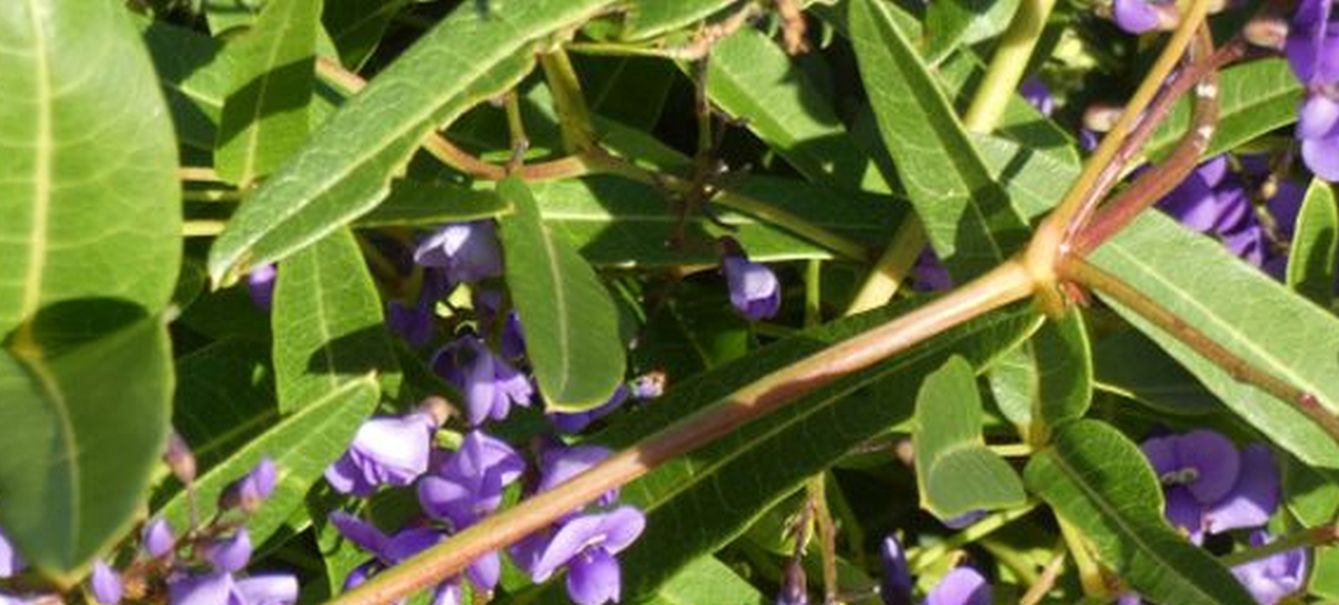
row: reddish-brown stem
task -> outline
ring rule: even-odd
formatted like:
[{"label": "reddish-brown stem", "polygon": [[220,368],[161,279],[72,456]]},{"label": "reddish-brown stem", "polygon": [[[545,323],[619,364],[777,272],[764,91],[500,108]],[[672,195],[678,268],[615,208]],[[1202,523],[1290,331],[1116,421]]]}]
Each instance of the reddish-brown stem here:
[{"label": "reddish-brown stem", "polygon": [[379,574],[377,578],[330,601],[335,605],[376,605],[397,601],[460,573],[471,562],[489,552],[499,550],[543,528],[557,518],[646,473],[666,461],[711,442],[846,374],[864,369],[919,342],[960,323],[1031,295],[1034,288],[1030,274],[1017,260],[1010,260],[978,279],[914,311],[773,372],[609,458],[556,489],[536,495],[465,530],[442,543]]}]

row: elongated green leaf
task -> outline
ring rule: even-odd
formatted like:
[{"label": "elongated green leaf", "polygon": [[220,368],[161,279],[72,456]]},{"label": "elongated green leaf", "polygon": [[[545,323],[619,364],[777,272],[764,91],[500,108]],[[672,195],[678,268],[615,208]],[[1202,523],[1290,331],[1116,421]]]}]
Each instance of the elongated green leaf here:
[{"label": "elongated green leaf", "polygon": [[456,185],[400,179],[392,182],[391,192],[384,202],[371,212],[355,221],[355,227],[416,226],[436,226],[447,223],[469,221],[495,217],[511,212],[512,208],[493,191],[470,189]]},{"label": "elongated green leaf", "polygon": [[708,93],[713,102],[734,117],[745,119],[745,125],[776,150],[799,172],[811,181],[821,184],[886,193],[889,188],[874,164],[850,138],[827,98],[778,45],[761,32],[747,28],[731,36],[714,47],[709,65]]},{"label": "elongated green leaf", "polygon": [[141,307],[144,315],[154,315],[166,305],[173,291],[180,262],[180,216],[174,140],[153,69],[135,31],[116,2],[104,0],[73,5],[24,0],[0,4],[0,88],[7,98],[0,108],[0,232],[0,336],[54,303],[84,299],[115,299]]},{"label": "elongated green leaf", "polygon": [[0,445],[0,512],[6,531],[29,561],[61,582],[73,582],[90,560],[123,536],[141,506],[150,475],[165,442],[172,391],[171,351],[165,327],[159,318],[145,318],[123,329],[48,359],[0,353],[0,425],[8,428]]},{"label": "elongated green leaf", "polygon": [[629,4],[629,13],[622,37],[627,40],[638,40],[652,38],[705,19],[732,4],[733,0],[632,0]]},{"label": "elongated green leaf", "polygon": [[969,43],[971,39],[980,40],[997,34],[1005,29],[1019,5],[1018,0],[948,0],[926,4],[925,31],[929,40],[924,53],[926,63],[937,64],[963,43]]},{"label": "elongated green leaf", "polygon": [[497,194],[516,209],[516,213],[503,221],[500,233],[506,256],[506,280],[520,318],[525,326],[527,351],[541,392],[551,409],[579,411],[603,404],[623,379],[626,366],[625,354],[619,337],[617,312],[612,299],[594,271],[568,242],[543,223],[535,198],[523,181],[513,177],[499,182]]},{"label": "elongated green leaf", "polygon": [[396,15],[409,4],[409,0],[326,0],[321,19],[333,43],[338,50],[340,62],[344,65],[355,69],[363,64],[381,42],[382,36]]},{"label": "elongated green leaf", "polygon": [[1010,206],[1007,193],[996,183],[956,117],[956,113],[920,58],[896,26],[886,4],[875,0],[851,0],[849,7],[850,32],[865,86],[873,105],[885,143],[896,164],[898,174],[935,250],[960,280],[988,270],[1018,247],[1026,237],[1026,225]]},{"label": "elongated green leaf", "polygon": [[173,409],[173,426],[190,446],[199,468],[210,468],[244,445],[253,436],[278,419],[275,399],[274,376],[269,363],[269,352],[264,343],[238,338],[228,338],[176,359],[177,385]]},{"label": "elongated green leaf", "polygon": [[[1339,406],[1339,354],[1339,318],[1293,293],[1257,269],[1233,257],[1219,243],[1185,230],[1157,212],[1145,215],[1093,255],[1093,261],[1157,301],[1181,319],[1257,367],[1315,395],[1329,410]],[[1260,390],[1241,382],[1118,304],[1117,311],[1150,336],[1201,380],[1223,403],[1278,444],[1309,464],[1324,468],[1339,467],[1339,446],[1300,412]]]},{"label": "elongated green leaf", "polygon": [[212,150],[215,144],[217,127],[231,78],[232,67],[219,42],[197,32],[159,21],[144,19],[137,21],[164,91],[177,135],[181,141],[198,149]]},{"label": "elongated green leaf", "polygon": [[[264,457],[272,458],[278,470],[278,481],[274,492],[259,512],[248,519],[247,526],[254,543],[260,544],[286,523],[290,515],[302,506],[306,494],[321,478],[326,467],[338,458],[347,447],[357,428],[376,406],[379,395],[376,378],[370,375],[357,380],[347,382],[269,428],[199,477],[195,483],[196,503],[203,518],[209,518],[214,512],[219,497],[227,487],[250,471]],[[174,527],[187,527],[190,511],[189,498],[184,490],[179,490],[158,508],[158,512]]]},{"label": "elongated green leaf", "polygon": [[[325,399],[328,393],[371,372],[379,373],[384,385],[398,380],[398,366],[384,326],[380,299],[357,244],[349,231],[343,228],[288,259],[279,266],[272,313],[275,376],[280,414],[288,414],[316,401]],[[386,389],[394,396],[396,388]]]},{"label": "elongated green leaf", "polygon": [[[1279,58],[1253,61],[1223,70],[1218,87],[1220,111],[1214,135],[1206,152],[1206,156],[1222,153],[1250,140],[1293,122],[1297,116],[1297,105],[1302,93],[1302,87],[1284,60]],[[1172,114],[1156,132],[1146,147],[1147,156],[1158,158],[1168,154],[1189,125],[1191,100],[1187,99],[1179,103]]]},{"label": "elongated green leaf", "polygon": [[[1002,411],[1012,422],[1023,427],[1043,428],[1084,416],[1091,402],[1093,378],[1093,360],[1081,313],[1075,310],[1061,319],[1046,322],[1031,339],[1007,355],[993,367],[989,375],[994,396]],[[1040,433],[1034,441],[1045,442],[1045,435]]]},{"label": "elongated green leaf", "polygon": [[1339,211],[1332,187],[1319,179],[1313,179],[1298,213],[1295,226],[1279,226],[1294,233],[1288,257],[1286,284],[1322,307],[1328,307],[1335,295],[1336,271],[1336,256],[1339,252]]},{"label": "elongated green leaf", "polygon": [[261,12],[253,27],[239,38],[229,43],[224,50],[232,70],[231,82],[222,113],[215,156],[215,168],[220,176],[236,184],[245,185],[271,172],[303,144],[308,132],[309,110],[314,82],[316,36],[321,12],[322,0],[271,0]]},{"label": "elongated green leaf", "polygon": [[954,356],[924,379],[916,400],[913,439],[917,479],[922,507],[943,519],[952,519],[976,510],[1004,508],[1024,504],[1026,497],[1021,480],[1005,460],[987,448],[982,435],[982,406],[973,366],[961,357]]},{"label": "elongated green leaf", "polygon": [[1029,487],[1049,503],[1060,517],[1080,530],[1095,547],[1102,560],[1109,565],[1144,598],[1155,602],[1191,605],[1248,605],[1255,602],[1230,572],[1207,553],[1176,533],[1163,518],[1163,496],[1160,484],[1137,446],[1112,427],[1098,421],[1083,420],[1058,426],[1053,444],[1032,458],[1024,474]]},{"label": "elongated green leaf", "polygon": [[663,584],[652,598],[636,602],[642,605],[766,605],[772,601],[714,556],[706,556],[693,561]]},{"label": "elongated green leaf", "polygon": [[1222,409],[1221,403],[1197,379],[1146,336],[1135,330],[1126,330],[1099,341],[1093,349],[1096,387],[1141,402],[1160,412],[1178,415],[1213,413]]},{"label": "elongated green leaf", "polygon": [[210,251],[209,272],[216,283],[245,266],[283,258],[372,209],[385,196],[391,176],[405,163],[428,131],[451,122],[466,109],[511,87],[532,69],[536,44],[551,33],[569,28],[608,6],[614,0],[536,0],[532,2],[500,4],[479,12],[470,2],[462,5],[384,70],[359,94],[347,102],[310,137],[306,145],[239,208]]},{"label": "elongated green leaf", "polygon": [[[758,516],[799,487],[809,477],[836,461],[853,447],[910,419],[915,390],[924,374],[942,364],[952,354],[962,355],[979,369],[1032,331],[1037,316],[1028,307],[1019,305],[943,333],[883,363],[842,378],[688,456],[669,462],[623,489],[622,498],[648,512],[647,533],[622,557],[625,595],[647,595],[688,562],[712,552],[742,533]],[[727,398],[735,390],[827,345],[850,337],[908,311],[914,304],[898,304],[823,326],[756,351],[746,357],[679,383],[660,401],[612,428],[598,439],[611,447],[624,447],[703,406]]]}]

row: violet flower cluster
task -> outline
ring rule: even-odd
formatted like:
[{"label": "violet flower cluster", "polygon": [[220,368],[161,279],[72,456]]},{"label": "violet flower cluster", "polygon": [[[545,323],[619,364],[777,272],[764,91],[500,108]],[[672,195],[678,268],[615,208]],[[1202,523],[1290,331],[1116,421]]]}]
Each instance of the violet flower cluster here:
[{"label": "violet flower cluster", "polygon": [[[994,600],[993,589],[987,578],[972,566],[960,566],[950,570],[920,602],[924,605],[990,605]],[[885,605],[910,605],[914,603],[913,594],[914,584],[902,544],[893,536],[887,536],[881,544],[880,555],[883,568],[883,574],[880,585],[880,595]]]},{"label": "violet flower cluster", "polygon": [[[468,285],[473,299],[474,327],[465,327],[432,354],[429,367],[460,392],[465,431],[453,451],[438,446],[437,436],[451,413],[444,399],[431,397],[410,414],[370,418],[357,432],[346,453],[326,470],[327,481],[336,492],[366,498],[385,488],[413,488],[419,507],[393,531],[385,531],[372,521],[341,510],[330,514],[329,523],[370,557],[344,580],[349,590],[384,570],[481,521],[501,509],[509,489],[528,495],[552,489],[611,455],[608,450],[590,445],[569,446],[549,436],[535,452],[533,467],[524,454],[489,432],[488,424],[505,421],[516,407],[529,407],[537,392],[526,366],[524,333],[516,312],[505,309],[503,296],[484,281],[501,274],[503,262],[491,221],[447,225],[422,241],[413,255],[434,281],[424,285],[417,308],[389,314],[392,326],[414,344],[426,344],[435,330],[434,306],[460,284]],[[617,506],[616,491],[570,513],[551,526],[510,548],[507,554],[536,582],[543,582],[565,569],[568,594],[580,605],[597,605],[621,598],[621,574],[616,555],[630,545],[643,530],[645,518],[635,507]],[[461,576],[448,579],[433,589],[433,605],[453,605],[464,601],[467,588],[476,594],[490,594],[498,585],[502,567],[501,552],[490,552],[472,562]],[[653,373],[618,388],[606,404],[581,414],[550,414],[555,432],[578,433],[632,399],[656,398],[663,388],[663,375]]]},{"label": "violet flower cluster", "polygon": [[[1264,444],[1251,444],[1240,450],[1225,436],[1212,430],[1199,429],[1182,434],[1172,434],[1147,439],[1140,447],[1163,486],[1168,521],[1185,533],[1194,544],[1202,544],[1206,536],[1236,530],[1250,530],[1249,546],[1260,546],[1272,540],[1264,527],[1279,507],[1281,495],[1279,472],[1271,451]],[[1309,558],[1307,550],[1299,548],[1236,566],[1231,571],[1261,605],[1273,605],[1303,587]],[[1123,604],[1139,603],[1137,597],[1132,595],[1121,600]]]}]

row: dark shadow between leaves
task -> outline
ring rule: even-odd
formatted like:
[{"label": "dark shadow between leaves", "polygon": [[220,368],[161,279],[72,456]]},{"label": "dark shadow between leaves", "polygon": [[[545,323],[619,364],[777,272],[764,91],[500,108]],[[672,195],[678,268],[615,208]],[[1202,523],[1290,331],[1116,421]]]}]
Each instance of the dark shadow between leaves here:
[{"label": "dark shadow between leaves", "polygon": [[[46,358],[56,357],[68,351],[118,331],[149,317],[147,310],[139,304],[116,298],[85,298],[61,301],[44,306],[27,322],[29,333]],[[4,348],[11,348],[17,335],[24,328],[17,328],[5,337]]]},{"label": "dark shadow between leaves", "polygon": [[276,114],[301,110],[310,103],[313,91],[315,61],[314,56],[277,67],[253,79],[228,96],[219,128],[218,147],[225,146],[254,123]]}]

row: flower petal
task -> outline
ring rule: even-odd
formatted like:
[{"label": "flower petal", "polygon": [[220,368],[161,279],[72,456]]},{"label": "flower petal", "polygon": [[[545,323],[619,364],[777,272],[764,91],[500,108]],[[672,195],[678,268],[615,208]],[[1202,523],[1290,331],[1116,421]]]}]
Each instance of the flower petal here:
[{"label": "flower petal", "polygon": [[964,566],[956,568],[945,575],[925,599],[924,605],[990,605],[993,601],[993,589],[983,576],[978,571],[971,567]]},{"label": "flower petal", "polygon": [[613,556],[601,549],[592,549],[571,561],[566,583],[568,594],[577,605],[601,605],[607,602],[618,602],[621,596],[621,574],[618,562]]},{"label": "flower petal", "polygon": [[264,574],[250,577],[236,581],[237,590],[245,599],[247,605],[290,605],[298,600],[299,586],[295,576],[288,574]]},{"label": "flower petal", "polygon": [[1181,435],[1176,442],[1177,455],[1183,467],[1194,469],[1198,476],[1186,486],[1201,504],[1210,504],[1220,499],[1228,493],[1236,483],[1241,467],[1240,455],[1234,444],[1219,432],[1205,429],[1199,429]]},{"label": "flower petal", "polygon": [[1264,526],[1278,507],[1280,498],[1280,479],[1278,470],[1270,450],[1262,444],[1251,444],[1242,451],[1242,465],[1239,478],[1232,491],[1223,499],[1208,509],[1205,516],[1205,527],[1208,532],[1217,533],[1230,530]]}]

